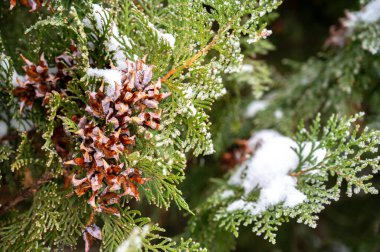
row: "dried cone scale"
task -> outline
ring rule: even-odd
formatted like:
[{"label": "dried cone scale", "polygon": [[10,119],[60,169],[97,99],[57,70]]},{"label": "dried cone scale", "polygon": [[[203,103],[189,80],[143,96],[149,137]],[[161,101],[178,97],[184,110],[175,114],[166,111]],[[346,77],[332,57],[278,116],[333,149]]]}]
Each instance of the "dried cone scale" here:
[{"label": "dried cone scale", "polygon": [[160,126],[160,112],[158,108],[159,102],[170,95],[169,93],[160,93],[161,85],[160,81],[151,82],[153,67],[145,64],[145,60],[139,60],[135,62],[127,62],[127,69],[121,70],[122,75],[121,85],[116,84],[109,87],[105,93],[103,84],[97,92],[89,92],[89,101],[86,110],[93,119],[89,121],[84,117],[79,120],[79,131],[75,133],[81,140],[80,148],[81,156],[65,163],[67,165],[73,165],[80,166],[86,175],[82,178],[72,177],[72,182],[76,193],[79,197],[90,191],[88,202],[95,211],[119,215],[117,208],[111,205],[117,204],[122,197],[128,195],[139,200],[139,194],[137,188],[137,184],[144,184],[147,178],[143,178],[141,173],[138,169],[126,166],[119,158],[123,154],[127,156],[135,144],[135,135],[131,135],[131,126],[135,125],[158,130]]}]

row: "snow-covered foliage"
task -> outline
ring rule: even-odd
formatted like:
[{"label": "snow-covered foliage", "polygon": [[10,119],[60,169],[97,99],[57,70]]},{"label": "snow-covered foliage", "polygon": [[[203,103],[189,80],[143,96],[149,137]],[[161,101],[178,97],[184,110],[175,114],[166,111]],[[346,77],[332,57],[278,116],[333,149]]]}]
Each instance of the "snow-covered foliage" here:
[{"label": "snow-covered foliage", "polygon": [[[229,185],[241,187],[243,190],[243,195],[246,197],[255,190],[259,189],[260,195],[257,202],[248,202],[243,199],[239,199],[233,202],[227,207],[227,211],[243,210],[253,215],[259,214],[271,207],[278,204],[283,203],[285,207],[293,207],[308,200],[302,192],[297,189],[297,178],[290,174],[299,166],[299,161],[308,157],[318,164],[323,161],[326,155],[326,151],[323,147],[313,151],[312,142],[306,142],[301,144],[301,151],[297,144],[293,139],[284,136],[273,130],[263,130],[254,134],[249,140],[250,147],[255,150],[253,156],[238,167],[228,180]],[[231,193],[226,197],[226,193],[222,191],[222,198],[226,198],[233,197]],[[305,164],[301,170],[307,170],[311,164]],[[300,159],[299,153],[302,157]]]},{"label": "snow-covered foliage", "polygon": [[131,55],[126,54],[126,47],[130,49],[132,48],[132,40],[125,35],[121,36],[117,25],[113,19],[112,20],[111,14],[100,5],[98,4],[92,4],[92,12],[86,17],[82,21],[83,25],[88,29],[92,30],[92,36],[93,41],[88,42],[90,47],[93,47],[95,42],[106,36],[108,38],[103,41],[106,50],[113,55],[112,59],[116,67],[122,69],[127,67],[126,63],[127,57],[131,60]]},{"label": "snow-covered foliage", "polygon": [[[198,209],[197,214],[193,219],[193,229],[199,231],[203,228],[197,228],[205,216],[209,216],[208,228],[204,226],[203,232],[213,233],[207,241],[211,242],[213,235],[221,231],[215,230],[215,226],[238,235],[239,226],[252,224],[255,233],[275,242],[277,227],[290,218],[296,218],[298,222],[314,227],[318,218],[317,214],[323,210],[325,205],[340,199],[343,182],[347,183],[347,196],[361,192],[374,194],[378,192],[368,180],[380,169],[380,157],[373,155],[378,151],[380,135],[380,131],[361,130],[357,123],[362,115],[348,118],[331,117],[326,126],[321,129],[318,117],[307,131],[301,123],[295,139],[284,136],[273,130],[265,130],[257,132],[249,139],[249,144],[253,151],[252,156],[234,170],[227,181],[218,183],[219,187],[212,196]],[[327,186],[332,176],[336,179],[335,184]]]},{"label": "snow-covered foliage", "polygon": [[372,23],[377,22],[380,18],[380,1],[378,0],[371,0],[370,2],[363,7],[361,11],[355,12],[349,12],[348,15],[348,19],[349,19],[347,24],[350,26],[355,25],[355,23],[359,22]]},{"label": "snow-covered foliage", "polygon": [[116,252],[128,252],[137,251],[141,249],[143,245],[142,241],[146,236],[149,233],[150,227],[149,225],[144,225],[142,229],[137,227],[134,228],[127,239],[121,243],[119,247],[117,248]]},{"label": "snow-covered foliage", "polygon": [[[323,111],[327,120],[332,111],[350,114],[368,108],[360,103],[357,94],[368,95],[379,89],[368,81],[374,76],[378,77],[379,25],[379,0],[370,1],[361,11],[351,12],[333,41],[325,44],[330,48],[325,59],[315,59],[303,65],[299,75],[283,88],[280,84],[275,95],[262,96],[275,77],[270,67],[256,57],[258,53],[265,53],[273,48],[266,39],[273,33],[265,27],[272,17],[268,15],[281,4],[276,0],[240,0],[98,1],[85,0],[79,4],[74,1],[52,1],[51,9],[39,12],[35,1],[20,1],[25,5],[34,5],[30,20],[11,18],[22,12],[1,10],[0,17],[7,16],[13,21],[6,24],[21,27],[13,36],[1,36],[6,42],[5,48],[0,40],[0,139],[1,185],[18,201],[21,197],[22,207],[12,201],[0,206],[0,212],[7,214],[0,223],[1,251],[52,250],[75,246],[82,235],[89,252],[91,240],[101,240],[101,251],[204,251],[198,243],[182,239],[177,243],[162,235],[163,230],[132,208],[136,199],[154,211],[166,210],[174,204],[188,213],[193,213],[178,186],[184,181],[186,164],[206,162],[196,156],[212,154],[219,147],[219,155],[209,158],[217,165],[219,156],[227,157],[229,171],[223,179],[216,180],[214,191],[195,212],[189,233],[211,248],[217,234],[233,233],[237,237],[240,225],[252,225],[253,232],[275,242],[277,227],[291,218],[315,228],[318,215],[327,204],[340,198],[345,187],[347,196],[359,193],[378,193],[369,180],[379,169],[378,149],[380,140],[379,132],[362,127],[361,115],[350,117],[332,116],[329,120],[321,121],[319,116],[312,124],[316,112]],[[239,146],[240,160],[226,154],[216,139],[227,131],[255,131],[251,138]],[[253,123],[242,130],[229,120],[231,115]],[[296,134],[294,127],[300,120],[300,115],[306,119],[307,127],[301,125]],[[249,98],[243,103],[234,98],[243,96],[256,99],[245,108]],[[224,99],[219,105],[220,110],[213,110],[216,99]],[[215,128],[211,123],[215,116],[220,118]],[[340,105],[352,110],[339,110]],[[228,139],[226,146],[236,139]],[[26,56],[18,59],[19,52]]]},{"label": "snow-covered foliage", "polygon": [[157,29],[153,24],[149,22],[148,24],[149,26],[158,37],[160,41],[161,40],[165,42],[163,43],[167,43],[172,49],[174,47],[175,41],[175,37],[171,34],[163,32]]},{"label": "snow-covered foliage", "polygon": [[92,76],[101,78],[108,84],[107,87],[107,94],[110,95],[114,93],[115,89],[115,83],[121,86],[121,81],[122,75],[120,71],[116,69],[102,69],[88,68],[87,71],[88,76]]},{"label": "snow-covered foliage", "polygon": [[[100,38],[107,36],[108,38],[103,41],[103,43],[107,52],[112,55],[112,60],[115,65],[114,69],[106,69],[88,68],[87,71],[88,76],[93,76],[103,78],[108,85],[107,88],[107,94],[113,94],[115,89],[115,83],[121,86],[121,69],[126,69],[128,60],[126,56],[125,47],[132,48],[131,40],[125,35],[121,36],[117,24],[113,20],[110,13],[98,4],[92,4],[93,9],[90,15],[89,15],[82,20],[84,26],[91,30],[92,37],[95,41],[88,41],[89,45],[93,46],[96,40],[100,40]],[[132,58],[129,54],[128,58]]]},{"label": "snow-covered foliage", "polygon": [[[251,148],[255,150],[253,156],[239,167],[233,174],[228,181],[229,185],[242,187],[245,198],[254,190],[259,189],[260,195],[256,203],[247,202],[242,199],[234,201],[227,207],[227,211],[232,211],[241,210],[249,212],[253,215],[259,214],[266,210],[270,207],[283,202],[285,207],[293,207],[305,201],[307,197],[296,188],[297,184],[297,179],[289,174],[298,167],[299,161],[299,157],[295,151],[298,147],[295,141],[276,132],[271,130],[264,130],[254,134],[249,141]],[[302,158],[311,155],[315,157],[317,164],[323,160],[326,152],[323,148],[311,154],[311,143],[305,143],[301,152]],[[309,167],[303,167],[304,170]]]},{"label": "snow-covered foliage", "polygon": [[[274,98],[267,107],[256,114],[253,120],[260,128],[270,128],[275,127],[282,131],[294,130],[294,120],[302,120],[311,121],[319,113],[327,115],[331,113],[339,113],[352,114],[358,112],[358,108],[346,105],[354,101],[358,104],[373,102],[378,95],[377,88],[378,64],[380,48],[380,20],[368,23],[358,21],[349,27],[350,14],[339,28],[332,29],[331,33],[325,44],[326,49],[317,57],[312,57],[302,64],[294,63],[293,68],[297,69],[296,74],[290,76],[287,85],[271,93]],[[371,17],[380,12],[376,5],[380,1],[369,1],[368,6],[355,14],[374,13]],[[273,116],[279,110],[283,111],[281,121]],[[371,117],[377,118],[377,112]]]}]

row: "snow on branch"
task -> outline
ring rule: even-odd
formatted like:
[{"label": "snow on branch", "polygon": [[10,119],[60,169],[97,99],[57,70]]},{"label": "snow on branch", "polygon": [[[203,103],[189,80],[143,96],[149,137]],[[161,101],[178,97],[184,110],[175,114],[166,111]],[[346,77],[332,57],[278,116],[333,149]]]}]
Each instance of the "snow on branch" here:
[{"label": "snow on branch", "polygon": [[[88,28],[96,31],[101,34],[108,34],[108,39],[104,41],[104,45],[107,51],[113,54],[112,58],[115,64],[116,68],[122,69],[127,67],[126,62],[127,59],[125,55],[125,46],[132,49],[132,40],[125,35],[121,35],[118,28],[116,24],[112,19],[110,13],[101,6],[97,4],[93,4],[93,16],[89,17],[85,17],[82,21],[83,25]],[[96,38],[96,34],[92,35]]]},{"label": "snow on branch", "polygon": [[99,77],[99,78],[103,78],[107,85],[108,83],[106,92],[109,96],[110,95],[114,94],[115,90],[115,83],[121,86],[121,81],[122,75],[121,71],[120,71],[116,69],[104,69],[88,68],[86,73],[90,76]]},{"label": "snow on branch", "polygon": [[348,15],[349,19],[349,23],[352,25],[358,22],[359,21],[367,23],[372,23],[377,22],[380,18],[380,0],[373,0],[363,7],[361,11],[355,12],[350,12]]},{"label": "snow on branch", "polygon": [[157,29],[153,24],[149,22],[148,25],[155,33],[158,36],[159,40],[163,41],[167,44],[172,48],[174,48],[175,41],[175,37],[172,34],[166,33],[162,31]]},{"label": "snow on branch", "polygon": [[316,227],[319,213],[331,202],[339,200],[342,192],[342,185],[345,184],[346,192],[348,196],[362,192],[376,195],[377,191],[370,181],[372,177],[380,168],[380,157],[376,155],[379,146],[380,132],[366,128],[361,129],[358,121],[363,115],[359,114],[351,117],[341,117],[334,115],[321,127],[321,120],[318,116],[307,130],[302,123],[294,139],[284,136],[273,130],[264,130],[257,132],[249,140],[249,145],[253,152],[252,156],[239,166],[231,175],[227,181],[218,182],[219,187],[206,203],[198,210],[198,216],[194,217],[193,222],[198,222],[205,216],[212,216],[210,226],[216,225],[238,237],[240,225],[252,225],[252,231],[258,235],[264,234],[264,238],[275,244],[277,227],[292,218],[311,227]]},{"label": "snow on branch", "polygon": [[[239,199],[233,202],[227,207],[227,211],[243,210],[249,212],[253,215],[261,213],[271,206],[279,204],[283,202],[285,207],[293,207],[307,200],[307,196],[297,189],[297,179],[289,174],[299,166],[300,158],[295,150],[299,147],[293,139],[284,136],[273,130],[264,130],[258,132],[252,136],[249,142],[252,148],[256,149],[253,156],[237,169],[229,179],[228,184],[242,187],[246,197],[256,189],[260,189],[260,195],[257,202],[248,202],[243,199]],[[312,154],[320,163],[326,155],[326,150],[323,148]],[[311,153],[311,143],[307,142],[301,152],[302,157],[308,157]],[[303,169],[308,169],[306,165]]]},{"label": "snow on branch", "polygon": [[[98,77],[103,78],[106,83],[108,84],[107,89],[107,94],[112,95],[115,90],[115,83],[121,86],[121,78],[122,74],[121,70],[128,68],[128,60],[125,54],[125,49],[124,45],[128,47],[132,48],[131,40],[125,35],[121,36],[118,28],[115,22],[111,18],[111,14],[101,6],[97,4],[92,4],[93,9],[92,16],[86,17],[82,20],[83,25],[88,28],[96,31],[102,34],[108,34],[108,39],[104,40],[104,45],[106,49],[112,56],[115,66],[113,69],[106,69],[88,68],[86,72],[90,76]],[[97,37],[94,33],[93,37]],[[121,41],[125,44],[123,45],[120,41]]]}]

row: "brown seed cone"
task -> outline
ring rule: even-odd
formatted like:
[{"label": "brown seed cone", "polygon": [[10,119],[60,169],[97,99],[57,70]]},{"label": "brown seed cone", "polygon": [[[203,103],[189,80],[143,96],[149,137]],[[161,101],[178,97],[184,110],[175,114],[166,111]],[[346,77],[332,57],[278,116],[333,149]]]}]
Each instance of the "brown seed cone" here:
[{"label": "brown seed cone", "polygon": [[51,87],[51,83],[54,79],[54,76],[48,72],[49,70],[48,66],[43,54],[40,57],[38,65],[33,63],[27,59],[21,54],[21,57],[26,64],[23,68],[26,74],[24,82],[20,83],[20,86],[15,88],[13,92],[15,96],[19,97],[21,102],[20,105],[20,112],[25,105],[32,106],[35,100],[42,97],[44,101],[48,93],[52,91]]},{"label": "brown seed cone", "polygon": [[81,167],[87,175],[83,178],[78,180],[74,175],[72,182],[77,195],[81,196],[90,190],[91,194],[88,203],[97,211],[119,215],[117,209],[109,206],[118,203],[121,197],[128,195],[139,200],[139,194],[137,188],[137,184],[144,184],[148,179],[143,177],[138,169],[127,167],[120,160],[120,155],[128,153],[135,144],[135,136],[130,134],[130,126],[134,124],[153,129],[159,129],[161,115],[158,106],[159,102],[170,94],[160,94],[161,85],[160,81],[151,84],[153,66],[145,65],[144,59],[134,62],[127,62],[128,67],[122,71],[122,85],[116,84],[105,93],[103,84],[97,92],[89,92],[89,100],[86,110],[95,119],[88,122],[85,117],[81,118],[78,124],[80,130],[76,133],[81,139],[80,149],[82,156],[66,162],[67,165],[75,165]]},{"label": "brown seed cone", "polygon": [[[20,99],[20,111],[23,111],[24,106],[31,107],[37,99],[41,99],[43,105],[47,104],[49,99],[50,93],[55,90],[63,96],[67,95],[65,90],[67,83],[72,79],[71,70],[76,69],[75,61],[73,57],[65,52],[61,55],[57,56],[55,60],[57,70],[54,74],[50,72],[47,62],[43,53],[40,57],[38,65],[31,62],[22,55],[20,55],[26,65],[22,67],[25,72],[25,77],[23,82],[19,81],[19,86],[13,90],[13,94]],[[71,50],[73,55],[77,55],[78,53],[75,45],[72,43]]]},{"label": "brown seed cone", "polygon": [[[31,7],[30,12],[33,12],[38,9],[41,8],[44,1],[42,0],[20,0],[20,2],[23,6],[30,7]],[[17,2],[16,0],[10,0],[10,10],[11,10],[16,6]]]},{"label": "brown seed cone", "polygon": [[128,68],[122,71],[122,87],[116,83],[110,94],[105,94],[103,85],[97,93],[91,91],[89,98],[89,104],[86,109],[91,115],[97,118],[105,119],[107,123],[112,123],[115,128],[125,128],[131,123],[147,126],[153,129],[158,129],[160,125],[160,113],[158,107],[159,102],[170,95],[170,93],[160,93],[161,85],[160,80],[150,85],[153,67],[145,65],[144,60],[138,60],[136,63],[128,62]]},{"label": "brown seed cone", "polygon": [[222,155],[221,160],[222,168],[228,170],[232,169],[238,165],[242,164],[248,157],[252,155],[253,151],[249,146],[248,141],[246,140],[236,140],[232,147],[231,146],[230,151],[227,152]]}]

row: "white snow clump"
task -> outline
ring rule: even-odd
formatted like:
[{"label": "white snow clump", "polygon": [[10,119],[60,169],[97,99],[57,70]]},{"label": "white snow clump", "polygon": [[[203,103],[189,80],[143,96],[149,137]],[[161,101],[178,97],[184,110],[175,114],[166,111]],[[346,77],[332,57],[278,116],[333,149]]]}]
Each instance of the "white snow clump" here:
[{"label": "white snow clump", "polygon": [[[253,135],[249,141],[250,148],[255,149],[254,155],[239,167],[230,178],[228,182],[231,185],[242,187],[243,191],[243,198],[234,201],[227,207],[227,211],[243,210],[254,215],[260,214],[270,207],[282,203],[286,207],[293,207],[307,200],[306,195],[297,189],[297,179],[289,174],[299,165],[299,159],[296,153],[292,148],[298,148],[296,142],[290,138],[284,136],[273,130],[262,130]],[[326,155],[326,151],[323,147],[313,153],[314,163],[320,163]],[[260,193],[258,200],[255,202],[249,202],[243,199],[256,189],[259,189]],[[309,155],[312,147],[311,143],[306,142],[301,155],[305,157]],[[228,198],[235,195],[228,191],[222,192],[222,198]],[[301,169],[308,169],[307,165]]]}]

